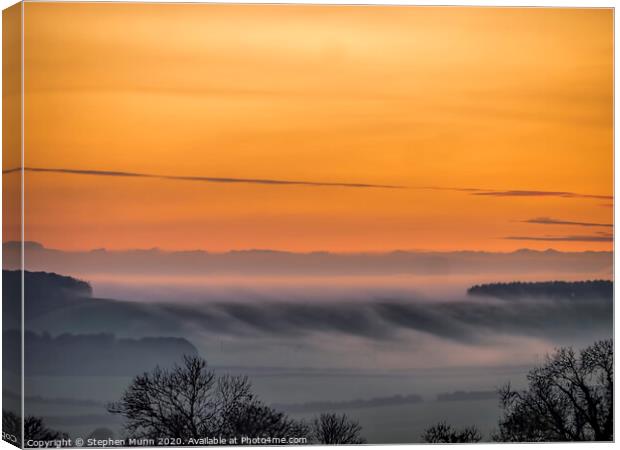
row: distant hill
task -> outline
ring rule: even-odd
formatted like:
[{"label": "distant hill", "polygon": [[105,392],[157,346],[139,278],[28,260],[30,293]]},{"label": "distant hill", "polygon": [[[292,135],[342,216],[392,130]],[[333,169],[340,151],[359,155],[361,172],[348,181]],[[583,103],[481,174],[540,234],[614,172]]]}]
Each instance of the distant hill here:
[{"label": "distant hill", "polygon": [[[145,371],[149,371],[158,365],[167,366],[182,360],[183,355],[194,355],[198,353],[195,347],[185,339],[161,337],[134,339],[120,339],[111,334],[101,334],[81,335],[63,334],[55,337],[45,334],[25,332],[26,353],[25,368],[27,376],[38,375],[87,375],[97,376],[134,375]],[[10,332],[3,333],[3,341],[11,340]]]},{"label": "distant hill", "polygon": [[[26,271],[24,275],[24,301],[25,321],[26,371],[28,375],[131,375],[153,369],[156,365],[167,366],[180,359],[185,354],[198,354],[196,349],[188,340],[178,337],[158,337],[162,334],[175,336],[175,326],[170,324],[169,315],[153,305],[144,305],[112,300],[94,298],[89,283],[53,273]],[[21,272],[3,270],[3,367],[18,374],[20,369],[21,315]],[[157,337],[130,338],[136,336],[149,335]]]},{"label": "distant hill", "polygon": [[344,401],[321,401],[293,404],[276,404],[272,405],[274,408],[288,412],[296,412],[329,411],[349,409],[374,408],[376,407],[402,405],[407,404],[419,403],[423,401],[421,396],[414,394],[408,395],[397,395],[386,397],[379,397],[368,399],[359,399]]},{"label": "distant hill", "polygon": [[[71,277],[45,272],[35,272],[25,271],[24,276],[26,317],[33,318],[49,312],[65,308],[92,297],[92,288],[89,283]],[[15,321],[21,316],[21,283],[22,271],[3,270],[2,277],[3,307],[3,314]]]},{"label": "distant hill", "polygon": [[[604,278],[612,274],[613,262],[613,253],[608,251],[562,252],[553,250],[539,251],[524,249],[508,253],[473,251],[437,252],[421,251],[396,251],[380,253],[342,253],[320,252],[299,253],[273,250],[259,250],[255,249],[214,253],[200,250],[190,251],[165,251],[157,249],[112,251],[104,249],[85,251],[65,251],[47,248],[36,242],[26,242],[25,247],[27,269],[33,271],[43,270],[89,278],[91,274],[128,276],[135,275],[181,275],[188,276],[224,274],[235,275],[296,275],[331,276],[338,275],[457,274],[506,274],[511,276],[534,273],[561,273],[584,274],[584,278]],[[17,261],[21,246],[8,241],[3,246],[5,269],[16,269],[8,265],[12,261]]]},{"label": "distant hill", "polygon": [[498,400],[499,398],[498,391],[492,390],[486,391],[457,391],[446,393],[441,393],[437,395],[436,400],[440,402],[449,401],[461,401],[484,400]]},{"label": "distant hill", "polygon": [[582,281],[568,282],[564,281],[530,282],[492,283],[490,284],[476,285],[468,289],[468,295],[484,296],[488,296],[505,299],[513,299],[542,297],[554,299],[572,299],[576,298],[583,299],[592,298],[609,299],[613,299],[613,282],[606,280],[594,280],[590,281]]},{"label": "distant hill", "polygon": [[[158,337],[135,339],[120,339],[111,334],[102,334],[80,335],[64,334],[54,337],[47,334],[42,334],[26,331],[24,336],[25,352],[25,370],[27,376],[39,375],[104,376],[131,376],[152,369],[157,366],[168,366],[181,361],[183,355],[197,355],[197,350],[189,341],[179,338]],[[18,330],[3,331],[3,352],[7,353],[18,347],[21,336]],[[15,367],[4,367],[8,369],[19,370]]]},{"label": "distant hill", "polygon": [[[127,337],[135,337],[147,335],[180,335],[180,323],[170,320],[170,316],[163,307],[153,304],[143,304],[93,297],[90,285],[74,278],[46,272],[32,272],[24,271],[25,283],[24,304],[26,330],[38,332],[86,334],[97,333],[111,333]],[[18,329],[21,323],[21,272],[3,270],[3,330]]]}]

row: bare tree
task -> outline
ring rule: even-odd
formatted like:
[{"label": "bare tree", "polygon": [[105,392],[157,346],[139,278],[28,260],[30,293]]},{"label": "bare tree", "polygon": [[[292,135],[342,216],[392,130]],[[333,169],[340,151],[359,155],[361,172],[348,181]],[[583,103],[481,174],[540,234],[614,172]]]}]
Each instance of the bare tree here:
[{"label": "bare tree", "polygon": [[367,441],[360,435],[362,429],[358,422],[350,420],[345,414],[340,415],[332,413],[322,413],[313,420],[311,427],[311,436],[317,443],[329,445],[340,444],[362,444]]},{"label": "bare tree", "polygon": [[[23,423],[24,429],[25,441],[30,440],[50,441],[69,438],[68,434],[63,432],[48,428],[44,423],[42,418],[34,416],[27,416]],[[14,436],[18,441],[17,443],[21,444],[22,425],[21,421],[21,417],[9,411],[2,410],[2,426],[3,432]]]},{"label": "bare tree", "polygon": [[493,439],[500,441],[582,441],[586,440],[605,441],[613,441],[613,341],[610,339],[597,342],[578,353],[571,348],[560,348],[552,355],[547,357],[545,364],[530,371],[527,377],[528,383],[527,389],[522,391],[514,390],[508,384],[500,390],[500,400],[505,412],[499,423],[499,430]]},{"label": "bare tree", "polygon": [[68,434],[60,431],[48,428],[44,423],[42,418],[31,416],[27,416],[24,422],[24,434],[27,440],[49,441],[69,438]]},{"label": "bare tree", "polygon": [[277,411],[271,407],[257,402],[255,402],[244,406],[235,414],[228,416],[225,422],[226,424],[223,431],[223,435],[228,436],[246,436],[255,438],[266,437],[306,437],[308,434],[308,428],[304,423],[288,418],[284,413]]},{"label": "bare tree", "polygon": [[127,420],[126,428],[131,436],[144,438],[154,438],[167,435],[182,438],[197,437],[200,433],[211,431],[215,424],[218,409],[222,407],[222,400],[217,397],[215,374],[206,368],[206,362],[197,358],[185,357],[183,366],[176,366],[169,371],[158,367],[150,373],[145,373],[135,378],[118,403],[109,405],[108,410],[112,413],[124,416]]},{"label": "bare tree", "polygon": [[303,437],[307,435],[307,427],[302,423],[288,418],[284,413],[277,411],[254,398],[250,391],[250,384],[247,377],[241,377],[223,376],[218,379],[218,396],[222,401],[222,407],[219,415],[220,421],[218,428],[222,435],[227,436],[272,437],[279,437],[286,436]]},{"label": "bare tree", "polygon": [[422,437],[422,441],[429,443],[476,443],[482,440],[482,436],[477,427],[473,426],[457,429],[453,427],[445,422],[440,422],[424,430]]},{"label": "bare tree", "polygon": [[252,392],[250,383],[247,377],[226,375],[218,377],[208,368],[205,360],[194,356],[185,356],[183,364],[168,370],[157,368],[150,372],[136,377],[124,394],[120,402],[109,405],[108,409],[111,413],[123,416],[128,420],[125,427],[131,437],[156,439],[164,436],[184,439],[217,436],[227,437],[240,436],[258,437],[265,436],[290,436],[301,437],[307,431],[303,424],[292,420],[260,402]]}]

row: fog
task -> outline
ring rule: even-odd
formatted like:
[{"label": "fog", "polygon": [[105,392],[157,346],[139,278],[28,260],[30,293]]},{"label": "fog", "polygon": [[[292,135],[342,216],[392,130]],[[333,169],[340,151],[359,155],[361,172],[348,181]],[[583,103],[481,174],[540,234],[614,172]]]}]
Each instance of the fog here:
[{"label": "fog", "polygon": [[[436,255],[405,253],[341,257],[327,254],[311,255],[309,261],[296,254],[250,252],[214,255],[204,253],[78,252],[72,254],[37,248],[45,260],[29,259],[33,269],[49,266],[61,274],[81,278],[93,288],[74,292],[68,279],[33,273],[42,288],[26,290],[26,326],[40,345],[39,353],[54,355],[47,348],[69,338],[84,356],[79,371],[41,366],[27,374],[28,412],[46,417],[49,423],[72,434],[86,434],[102,425],[118,432],[121,423],[105,412],[104,403],[118,399],[133,377],[128,371],[110,370],[104,373],[88,361],[112,355],[110,361],[132,360],[134,369],[147,370],[161,354],[148,343],[176,342],[199,353],[216,372],[248,375],[259,398],[298,417],[311,417],[319,406],[341,411],[360,421],[370,442],[416,442],[425,427],[442,419],[457,425],[477,424],[485,433],[491,431],[500,413],[494,391],[507,382],[523,387],[527,371],[559,346],[583,347],[613,334],[613,299],[594,290],[569,295],[525,295],[501,297],[466,294],[471,285],[495,282],[607,279],[612,257],[607,253],[516,252],[507,254],[465,252]],[[185,269],[194,261],[211,270],[202,274],[198,269],[162,271],[177,262]],[[105,340],[104,353],[88,344]],[[55,283],[64,283],[56,295],[48,295]],[[135,353],[115,350],[130,343]],[[152,262],[132,271],[132,263]],[[343,262],[337,274],[325,272]],[[421,274],[414,268],[430,264]],[[174,361],[174,345],[167,360]]]}]

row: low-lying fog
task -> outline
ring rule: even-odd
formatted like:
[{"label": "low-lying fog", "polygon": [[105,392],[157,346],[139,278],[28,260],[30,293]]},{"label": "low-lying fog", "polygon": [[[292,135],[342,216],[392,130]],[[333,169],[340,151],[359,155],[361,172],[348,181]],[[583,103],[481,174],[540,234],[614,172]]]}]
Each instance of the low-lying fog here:
[{"label": "low-lying fog", "polygon": [[[298,417],[312,417],[314,401],[359,419],[370,442],[416,442],[425,427],[442,419],[457,425],[476,424],[487,434],[497,422],[500,413],[494,391],[507,382],[523,387],[528,369],[543,361],[545,354],[560,346],[583,347],[613,334],[613,302],[610,295],[521,295],[505,297],[467,294],[467,289],[476,284],[519,281],[584,280],[608,277],[612,254],[595,253],[519,252],[508,254],[459,253],[444,255],[393,254],[388,257],[367,256],[345,259],[352,269],[328,275],[323,263],[339,267],[330,255],[316,254],[303,258],[287,254],[153,254],[97,252],[68,254],[38,248],[46,259],[30,270],[44,270],[77,277],[92,284],[94,296],[54,309],[47,309],[45,300],[39,315],[27,317],[27,327],[43,345],[56,345],[59,334],[72,333],[72,344],[88,358],[89,347],[81,342],[98,343],[97,333],[113,334],[106,350],[124,343],[112,339],[183,338],[184,345],[195,349],[219,373],[248,374],[260,398]],[[103,426],[119,431],[120,424],[105,411],[104,403],[118,399],[131,380],[131,374],[46,374],[42,368],[40,373],[27,375],[27,393],[45,399],[27,402],[29,413],[45,415],[50,424],[76,435]],[[210,275],[198,275],[191,265],[194,260],[211,270]],[[414,274],[413,264],[429,268],[424,274]],[[90,401],[72,405],[61,399]],[[260,257],[270,263],[261,267]],[[188,273],[180,273],[179,262]],[[392,264],[387,271],[382,261]],[[150,347],[150,356],[159,354]]]},{"label": "low-lying fog", "polygon": [[493,277],[438,276],[434,277],[382,276],[357,278],[353,277],[240,278],[226,277],[178,280],[164,279],[139,280],[97,279],[93,281],[95,296],[156,303],[159,311],[169,316],[170,321],[180,322],[191,335],[190,339],[213,364],[249,367],[306,367],[387,370],[438,367],[480,366],[530,363],[560,344],[580,345],[608,335],[611,328],[611,302],[600,298],[554,299],[545,297],[505,299],[467,295],[466,288],[481,281],[493,281]]}]

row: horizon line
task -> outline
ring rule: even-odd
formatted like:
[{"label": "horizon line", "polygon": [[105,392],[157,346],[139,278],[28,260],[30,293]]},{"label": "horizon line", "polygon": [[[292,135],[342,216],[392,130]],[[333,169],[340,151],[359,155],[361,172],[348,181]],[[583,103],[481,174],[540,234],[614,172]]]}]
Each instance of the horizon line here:
[{"label": "horizon line", "polygon": [[[587,250],[571,251],[559,250],[551,247],[541,250],[526,247],[522,247],[514,250],[499,251],[468,249],[450,250],[412,249],[372,250],[348,251],[315,250],[303,251],[298,251],[270,248],[248,248],[232,249],[221,251],[214,251],[206,249],[197,248],[193,249],[163,249],[159,247],[154,247],[114,249],[109,249],[104,247],[74,250],[48,247],[37,241],[23,241],[25,247],[29,246],[45,250],[57,251],[69,253],[81,253],[104,252],[116,253],[127,252],[136,252],[186,253],[199,252],[216,255],[220,254],[260,252],[269,253],[278,253],[302,255],[322,254],[337,255],[383,255],[397,253],[439,253],[443,254],[452,253],[477,253],[500,254],[509,254],[521,252],[552,253],[614,253],[614,250],[595,250],[591,249]],[[2,242],[3,247],[9,245],[21,245],[22,241],[16,241],[12,240]]]}]

